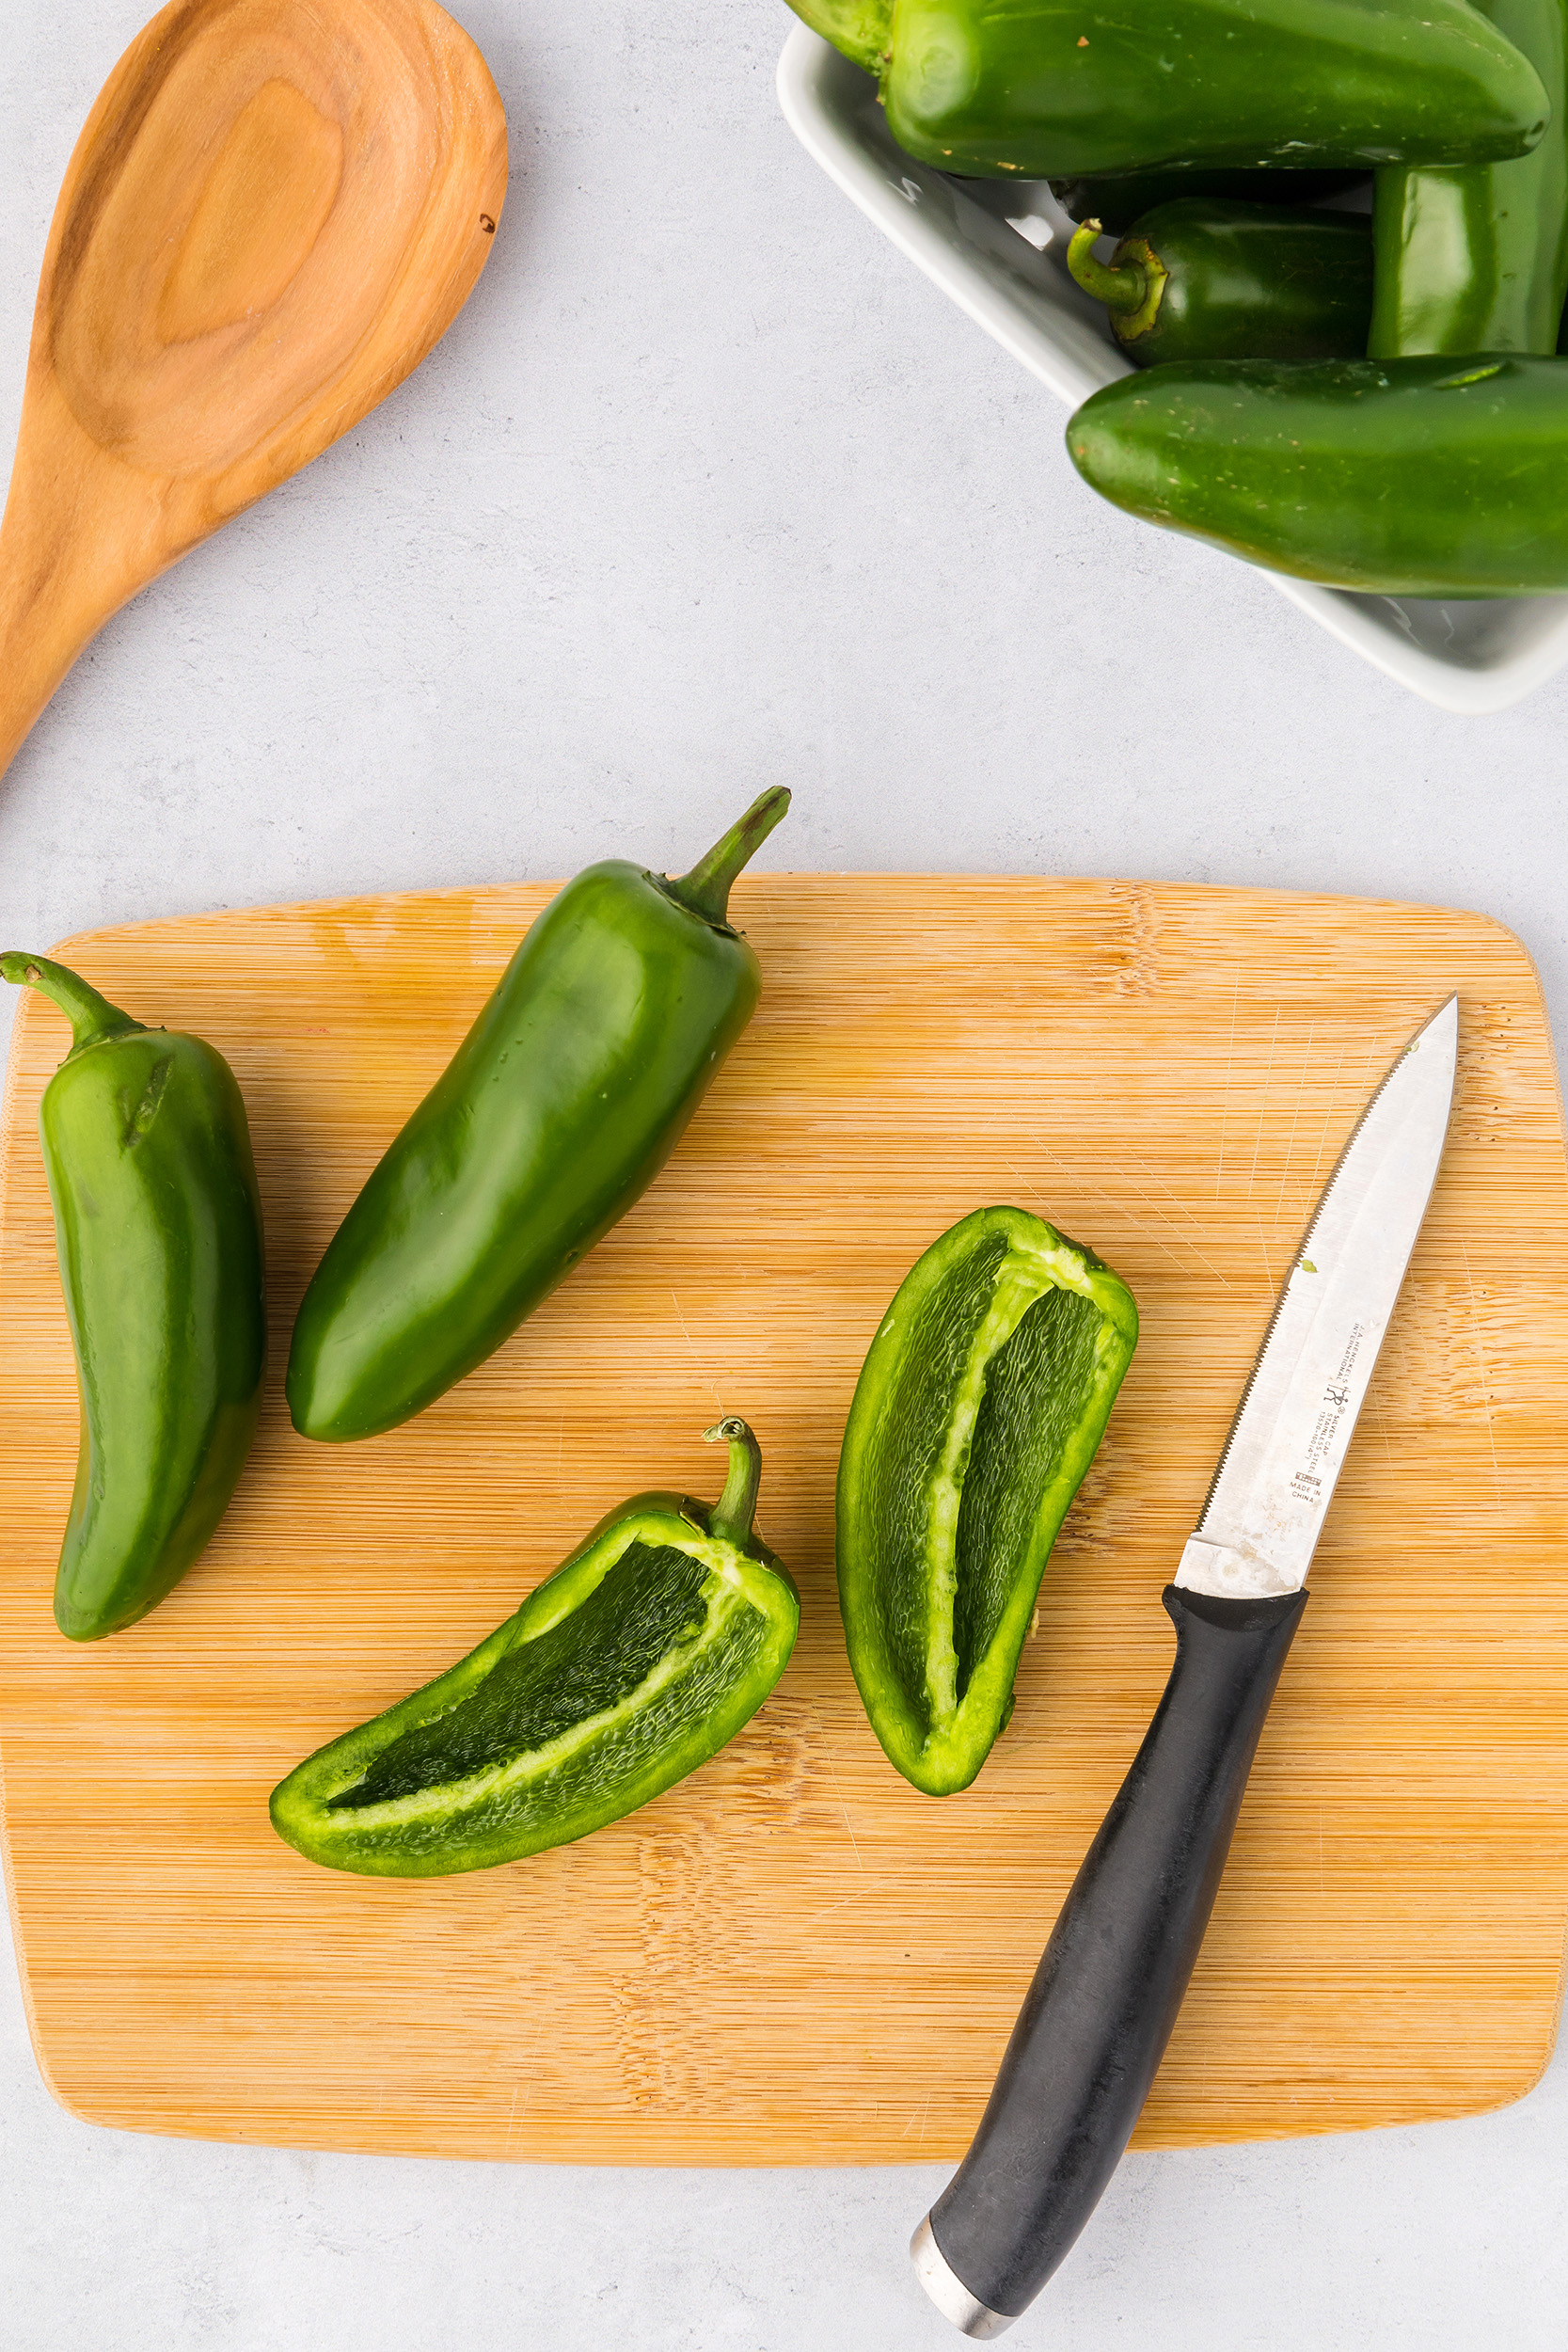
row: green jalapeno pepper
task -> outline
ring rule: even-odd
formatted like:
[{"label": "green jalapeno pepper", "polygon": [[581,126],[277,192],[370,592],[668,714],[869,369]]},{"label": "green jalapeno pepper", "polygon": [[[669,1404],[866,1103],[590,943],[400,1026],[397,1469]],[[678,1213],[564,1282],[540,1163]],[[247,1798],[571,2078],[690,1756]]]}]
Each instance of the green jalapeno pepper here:
[{"label": "green jalapeno pepper", "polygon": [[1012,1207],[978,1210],[934,1242],[902,1282],[863,1364],[844,1436],[837,1486],[838,1587],[849,1661],[873,1728],[889,1758],[914,1786],[936,1796],[973,1782],[1010,1713],[1016,1670],[1053,1539],[1095,1453],[1137,1339],[1137,1309],[1125,1284],[1096,1257],[1037,1217]]},{"label": "green jalapeno pepper", "polygon": [[1553,106],[1531,63],[1465,0],[790,0],[805,22],[878,78],[890,133],[911,155],[967,176],[1069,179],[1176,167],[1368,168],[1398,162],[1457,165],[1525,154],[1543,135]]},{"label": "green jalapeno pepper", "polygon": [[1108,265],[1093,254],[1101,225],[1092,218],[1080,227],[1068,246],[1067,265],[1078,284],[1107,306],[1111,329],[1122,350],[1141,367],[1181,358],[1359,357],[1364,351],[1373,294],[1370,222],[1355,214],[1278,208],[1223,199],[1184,198],[1156,208],[1120,240]]},{"label": "green jalapeno pepper", "polygon": [[766,792],[688,876],[672,882],[620,860],[592,866],[562,890],[531,927],[455,1057],[373,1170],[318,1265],[297,1313],[286,1380],[294,1427],[316,1440],[349,1441],[388,1430],[416,1414],[487,1359],[641,1195],[666,1161],[758,1000],[761,976],[754,952],[725,917],[733,880],[787,809],[788,792]]},{"label": "green jalapeno pepper", "polygon": [[1260,205],[1293,206],[1317,203],[1365,181],[1365,171],[1293,171],[1287,169],[1184,170],[1173,168],[1112,177],[1060,179],[1050,182],[1052,196],[1075,224],[1097,218],[1107,234],[1123,235],[1152,210],[1182,198],[1222,199]]},{"label": "green jalapeno pepper", "polygon": [[1452,169],[1388,167],[1376,174],[1374,199],[1376,291],[1367,351],[1372,358],[1555,351],[1568,280],[1568,11],[1564,0],[1476,0],[1495,24],[1533,63],[1554,102],[1554,119],[1536,148],[1525,158]]},{"label": "green jalapeno pepper", "polygon": [[1113,502],[1142,518],[1199,537],[1256,563],[1317,582],[1392,596],[1478,597],[1568,592],[1568,521],[1560,492],[1568,451],[1568,369],[1555,357],[1516,355],[1458,362],[1447,358],[1291,363],[1254,361],[1170,364],[1101,389],[1073,415],[1068,430],[1068,452],[1084,479]]},{"label": "green jalapeno pepper", "polygon": [[81,1642],[130,1626],[162,1600],[205,1548],[235,1488],[257,1426],[265,1348],[261,1216],[244,1103],[229,1064],[197,1037],[146,1028],[108,1003],[75,974],[48,960],[13,951],[0,955],[0,977],[37,987],[71,1018],[74,1042],[43,1093],[39,1122],[55,1223],[61,1278],[78,1374],[82,1420],[77,1473],[57,1570],[54,1610],[60,1631]]},{"label": "green jalapeno pepper", "polygon": [[705,1434],[730,1442],[730,1475],[714,1508],[671,1492],[643,1493],[610,1514],[501,1628],[436,1681],[307,1758],[273,1792],[271,1817],[280,1836],[313,1861],[357,1874],[420,1877],[487,1867],[576,1839],[645,1804],[715,1755],[760,1708],[786,1665],[799,1626],[799,1597],[790,1576],[752,1532],[761,1452],[747,1423],[732,1417]]}]

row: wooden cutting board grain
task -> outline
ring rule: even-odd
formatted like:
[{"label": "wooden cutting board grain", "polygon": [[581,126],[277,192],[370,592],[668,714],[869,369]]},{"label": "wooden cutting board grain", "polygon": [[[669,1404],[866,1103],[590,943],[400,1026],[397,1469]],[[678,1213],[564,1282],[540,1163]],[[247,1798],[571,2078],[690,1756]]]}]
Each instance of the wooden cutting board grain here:
[{"label": "wooden cutting board grain", "polygon": [[[766,969],[764,1005],[668,1170],[626,1220],[496,1359],[409,1427],[355,1448],[314,1448],[291,1433],[280,1387],[292,1314],[315,1259],[376,1155],[451,1054],[548,886],[448,892],[217,914],[98,932],[58,951],[136,1015],[206,1035],[232,1060],[249,1104],[266,1212],[275,1343],[261,1438],[224,1528],[185,1584],[141,1626],[87,1649],[55,1635],[49,1593],[73,1470],[77,1414],[35,1116],[65,1025],[29,993],[10,1057],[0,1277],[9,1393],[0,1430],[0,1752],[15,1916],[40,2064],[80,2116],[130,2128],[347,2149],[684,2164],[900,2161],[962,2152],[1058,1903],[1159,1698],[1173,1645],[1160,1604],[1311,1203],[1370,1093],[1410,1032],[1456,986],[1464,1000],[1458,1108],[1433,1206],[1335,1503],[1204,1951],[1136,2142],[1165,2147],[1448,2117],[1512,2100],[1534,2083],[1552,2043],[1568,1897],[1568,1191],[1555,1068],[1533,968],[1509,932],[1469,914],[1286,894],[1007,878],[770,877],[741,882],[736,906]],[[768,1454],[759,1524],[800,1581],[805,1622],[791,1669],[750,1730],[684,1787],[580,1845],[468,1878],[403,1884],[327,1874],[275,1838],[266,1795],[300,1756],[442,1669],[501,1619],[608,1506],[652,1483],[711,1491],[716,1459],[697,1435],[723,1408],[753,1418]],[[1037,1209],[1112,1261],[1139,1298],[1144,1336],[1102,1449],[1052,1559],[1009,1730],[970,1792],[935,1802],[905,1786],[876,1748],[848,1676],[832,1589],[832,1498],[838,1438],[862,1357],[895,1283],[937,1232],[995,1200]]]}]

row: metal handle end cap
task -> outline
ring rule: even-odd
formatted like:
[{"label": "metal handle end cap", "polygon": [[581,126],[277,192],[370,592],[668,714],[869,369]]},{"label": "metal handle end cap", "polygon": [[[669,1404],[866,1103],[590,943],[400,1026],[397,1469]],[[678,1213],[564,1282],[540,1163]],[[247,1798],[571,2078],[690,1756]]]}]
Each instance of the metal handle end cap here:
[{"label": "metal handle end cap", "polygon": [[1013,2317],[999,2313],[978,2300],[951,2268],[937,2244],[928,2214],[919,2224],[911,2239],[910,2250],[916,2276],[936,2307],[967,2339],[987,2341],[997,2339],[1013,2325]]}]

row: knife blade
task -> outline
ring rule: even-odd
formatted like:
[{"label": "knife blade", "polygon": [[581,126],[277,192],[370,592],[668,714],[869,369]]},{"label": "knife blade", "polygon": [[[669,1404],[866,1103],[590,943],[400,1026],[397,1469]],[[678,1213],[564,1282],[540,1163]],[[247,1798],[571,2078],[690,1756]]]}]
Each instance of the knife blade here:
[{"label": "knife blade", "polygon": [[1267,1709],[1307,1601],[1306,1578],[1436,1178],[1450,1118],[1457,1057],[1459,997],[1452,996],[1412,1039],[1368,1105],[1324,1188],[1274,1311],[1195,1531],[1162,1597],[1177,1629],[1177,1658],[1150,1728],[1066,1899],[1033,1980],[970,2153],[911,2241],[915,2271],[938,2308],[973,2340],[999,2337],[1026,2308],[1076,2240],[1120,2159],[1158,2068],[1208,1924]]}]

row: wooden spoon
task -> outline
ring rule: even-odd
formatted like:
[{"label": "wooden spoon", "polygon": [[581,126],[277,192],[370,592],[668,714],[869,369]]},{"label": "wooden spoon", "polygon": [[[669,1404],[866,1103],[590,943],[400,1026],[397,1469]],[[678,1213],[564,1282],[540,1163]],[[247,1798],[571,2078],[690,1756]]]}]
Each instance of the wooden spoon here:
[{"label": "wooden spoon", "polygon": [[188,549],[304,466],[367,414],[422,359],[450,325],[483,267],[503,206],[507,173],[505,112],[478,48],[433,0],[174,0],[135,40],[100,94],[71,159],[43,260],[15,464],[0,535],[0,773],[81,650],[120,605]]}]

